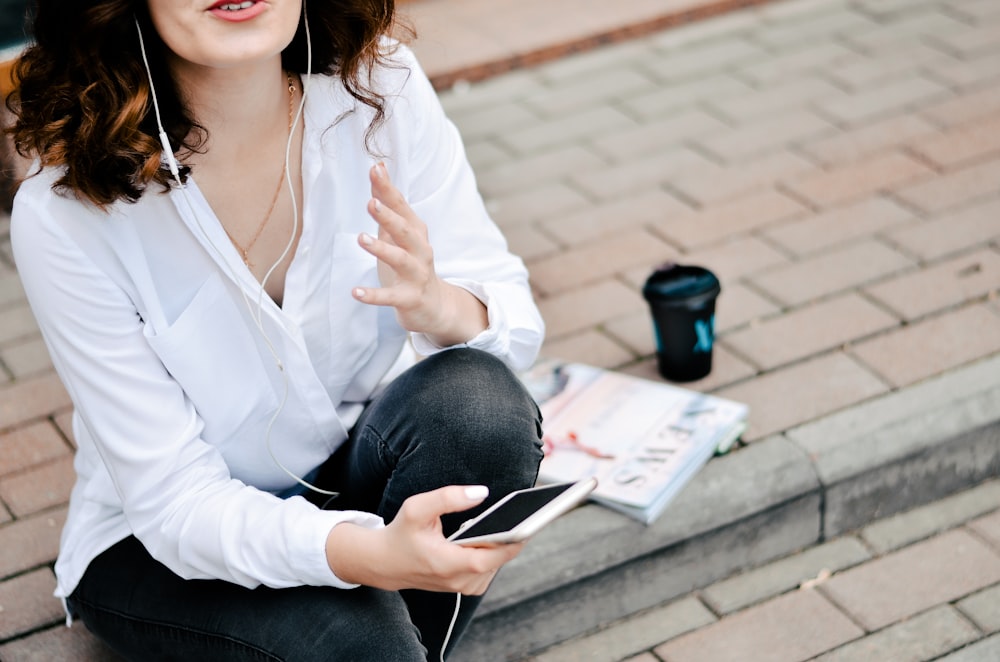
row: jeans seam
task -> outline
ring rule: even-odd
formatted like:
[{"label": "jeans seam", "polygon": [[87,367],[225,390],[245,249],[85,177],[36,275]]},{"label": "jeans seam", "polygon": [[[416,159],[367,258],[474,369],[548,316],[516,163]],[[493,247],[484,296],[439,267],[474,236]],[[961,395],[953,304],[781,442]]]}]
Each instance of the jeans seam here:
[{"label": "jeans seam", "polygon": [[229,635],[204,631],[191,627],[149,619],[141,618],[127,614],[105,607],[98,606],[84,599],[76,598],[71,599],[75,605],[84,606],[96,615],[101,614],[108,615],[136,625],[141,625],[168,632],[174,632],[197,636],[207,640],[214,640],[234,644],[258,655],[265,659],[277,662],[283,662],[283,658],[277,656],[248,642]]}]

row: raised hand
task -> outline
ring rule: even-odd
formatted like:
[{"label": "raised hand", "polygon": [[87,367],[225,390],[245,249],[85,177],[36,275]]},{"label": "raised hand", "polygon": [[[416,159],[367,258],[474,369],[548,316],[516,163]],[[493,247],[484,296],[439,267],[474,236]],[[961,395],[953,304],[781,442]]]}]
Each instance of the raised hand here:
[{"label": "raised hand", "polygon": [[448,346],[468,341],[488,326],[485,306],[469,292],[445,282],[436,274],[433,251],[428,238],[427,226],[416,214],[403,196],[390,180],[384,164],[379,163],[370,170],[372,197],[368,204],[368,211],[379,227],[377,238],[363,232],[358,239],[360,245],[378,259],[379,288],[354,288],[353,295],[358,300],[372,305],[392,306],[401,325],[409,331],[427,334],[439,346]]}]

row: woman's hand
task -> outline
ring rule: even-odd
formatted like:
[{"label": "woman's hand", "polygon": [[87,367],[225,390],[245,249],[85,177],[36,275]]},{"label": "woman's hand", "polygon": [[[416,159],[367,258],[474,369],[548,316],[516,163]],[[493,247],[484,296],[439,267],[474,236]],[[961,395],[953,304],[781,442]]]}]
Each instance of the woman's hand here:
[{"label": "woman's hand", "polygon": [[378,273],[381,287],[369,289],[357,287],[353,291],[354,298],[369,304],[394,307],[400,324],[409,331],[427,334],[438,346],[449,346],[469,341],[488,326],[486,309],[482,302],[466,290],[452,285],[439,278],[435,271],[433,254],[426,226],[391,182],[384,164],[379,163],[370,170],[372,199],[368,203],[368,212],[379,225],[378,237],[364,233],[359,236],[359,245],[378,259]]},{"label": "woman's hand", "polygon": [[477,595],[484,593],[499,568],[522,551],[523,544],[512,544],[489,548],[464,547],[446,540],[442,533],[440,518],[442,514],[466,510],[480,503],[488,492],[483,486],[450,486],[411,497],[405,501],[394,520],[383,529],[368,529],[349,523],[334,526],[327,539],[327,558],[332,570],[341,580],[388,590],[410,588]]}]

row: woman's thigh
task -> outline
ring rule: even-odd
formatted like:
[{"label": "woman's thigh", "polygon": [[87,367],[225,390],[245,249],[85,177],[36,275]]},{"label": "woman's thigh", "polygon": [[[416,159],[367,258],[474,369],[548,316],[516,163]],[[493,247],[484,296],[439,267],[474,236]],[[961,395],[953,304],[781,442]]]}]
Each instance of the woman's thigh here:
[{"label": "woman's thigh", "polygon": [[92,632],[129,660],[277,661],[306,662],[313,660],[426,660],[426,653],[400,594],[364,587],[352,590],[318,587],[275,589],[261,587],[251,590],[220,580],[184,580],[153,559],[134,537],[127,538],[95,558],[69,603]]}]

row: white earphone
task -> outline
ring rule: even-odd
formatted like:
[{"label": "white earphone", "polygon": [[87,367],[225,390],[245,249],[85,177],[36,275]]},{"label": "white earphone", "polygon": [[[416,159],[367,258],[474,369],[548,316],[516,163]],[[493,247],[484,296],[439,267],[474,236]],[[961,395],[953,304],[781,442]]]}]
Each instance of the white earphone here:
[{"label": "white earphone", "polygon": [[[303,487],[331,498],[337,497],[340,493],[323,489],[308,482],[287,468],[275,455],[271,442],[271,432],[274,424],[286,404],[289,390],[288,378],[282,362],[272,341],[263,328],[263,300],[266,284],[274,270],[287,256],[291,250],[298,231],[299,215],[296,197],[292,194],[293,220],[292,232],[283,252],[270,267],[261,281],[257,295],[256,310],[241,287],[241,294],[259,333],[272,356],[283,380],[283,394],[278,408],[268,423],[265,442],[267,450],[273,462],[285,473]],[[136,17],[135,22],[142,59],[147,75],[159,139],[163,149],[163,157],[192,217],[195,221],[204,238],[223,263],[229,265],[230,272],[235,282],[239,280],[231,265],[222,252],[212,241],[211,237],[202,224],[189,193],[180,176],[180,170],[162,122],[155,86],[148,59],[140,23]],[[290,191],[294,191],[289,165],[294,134],[302,116],[309,85],[308,78],[311,73],[312,63],[311,37],[306,13],[306,4],[303,0],[303,13],[307,51],[307,70],[303,82],[302,98],[295,116],[286,146],[285,161],[286,182]]]}]

